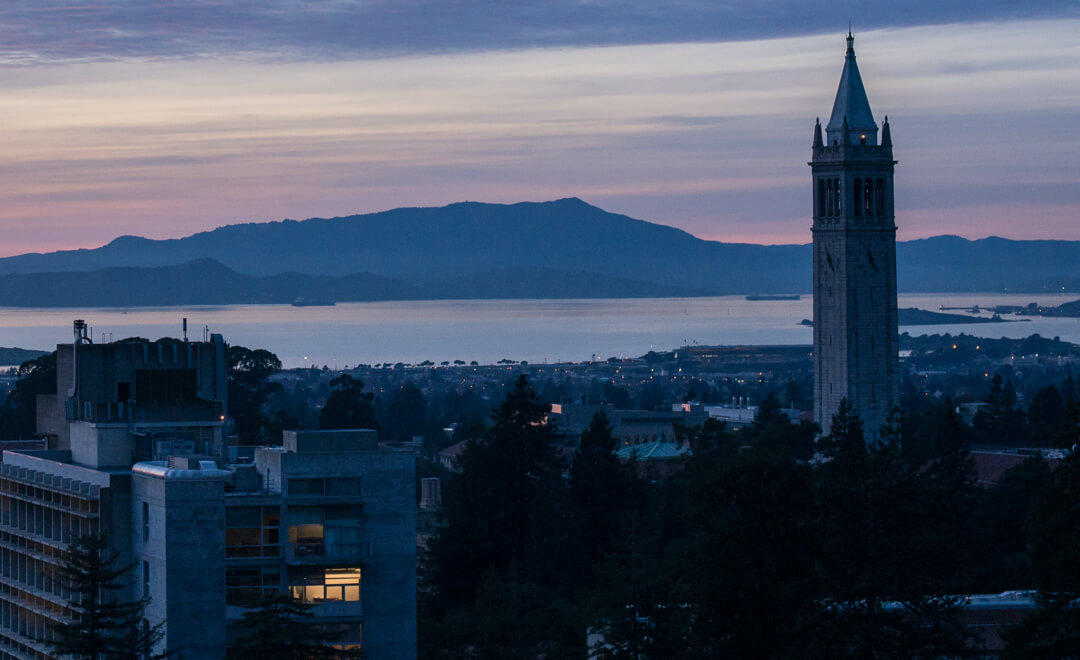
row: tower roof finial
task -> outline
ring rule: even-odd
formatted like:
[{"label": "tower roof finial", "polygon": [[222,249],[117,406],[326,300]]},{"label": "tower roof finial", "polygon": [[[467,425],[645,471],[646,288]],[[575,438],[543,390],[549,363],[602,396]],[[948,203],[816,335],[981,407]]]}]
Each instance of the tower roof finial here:
[{"label": "tower roof finial", "polygon": [[829,123],[826,128],[828,135],[828,142],[832,144],[842,141],[842,122],[846,118],[849,131],[857,134],[851,141],[860,143],[865,133],[868,144],[875,145],[878,127],[874,119],[859,72],[853,46],[854,38],[849,28],[847,39],[847,50],[844,67]]}]

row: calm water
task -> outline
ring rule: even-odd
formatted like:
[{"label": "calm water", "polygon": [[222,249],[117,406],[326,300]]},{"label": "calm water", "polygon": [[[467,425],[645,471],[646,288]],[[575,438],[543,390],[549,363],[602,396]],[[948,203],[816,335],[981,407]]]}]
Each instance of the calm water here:
[{"label": "calm water", "polygon": [[[534,362],[576,361],[614,356],[638,356],[651,349],[664,350],[692,344],[811,344],[812,330],[797,323],[812,316],[812,297],[804,296],[798,301],[746,301],[743,295],[707,298],[653,299],[444,301],[346,303],[331,307],[294,307],[287,305],[200,306],[179,308],[97,309],[0,309],[0,346],[46,349],[71,340],[71,320],[82,317],[92,326],[96,341],[138,336],[154,339],[164,336],[181,336],[181,318],[188,317],[190,339],[202,339],[204,326],[223,335],[229,343],[270,349],[288,366],[327,365],[337,368],[362,363],[474,360],[488,364],[504,358]],[[1036,319],[1026,322],[947,326],[907,326],[900,329],[911,333],[958,332],[994,337],[1020,337],[1035,333],[1080,343],[1080,319]],[[921,294],[900,296],[900,306],[936,310],[941,306],[1055,304],[1080,298],[1080,293],[1061,296],[1021,294]]]}]

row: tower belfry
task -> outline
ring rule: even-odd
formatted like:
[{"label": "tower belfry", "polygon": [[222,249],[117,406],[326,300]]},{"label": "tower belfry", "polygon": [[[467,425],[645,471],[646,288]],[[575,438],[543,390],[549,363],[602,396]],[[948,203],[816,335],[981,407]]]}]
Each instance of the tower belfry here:
[{"label": "tower belfry", "polygon": [[826,433],[841,400],[846,398],[864,422],[867,441],[872,443],[898,401],[898,350],[893,179],[894,165],[891,136],[887,116],[881,128],[881,141],[856,61],[852,34],[848,34],[844,69],[824,137],[820,121],[815,124],[812,161],[813,193],[814,337],[815,419]]}]

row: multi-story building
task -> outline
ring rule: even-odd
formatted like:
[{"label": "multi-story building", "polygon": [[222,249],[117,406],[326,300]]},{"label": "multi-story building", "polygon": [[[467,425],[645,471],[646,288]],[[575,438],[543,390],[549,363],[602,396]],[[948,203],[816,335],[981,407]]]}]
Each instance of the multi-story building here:
[{"label": "multi-story building", "polygon": [[412,658],[416,651],[414,458],[410,452],[380,451],[374,431],[286,432],[281,447],[256,448],[253,461],[238,464],[225,461],[226,385],[225,342],[216,334],[207,342],[137,340],[99,345],[89,343],[84,325],[77,321],[75,342],[57,349],[57,394],[39,399],[38,431],[47,439],[48,450],[5,450],[0,471],[0,658],[48,658],[53,624],[71,619],[68,597],[57,577],[68,541],[76,535],[107,532],[121,562],[135,566],[126,599],[151,598],[145,615],[150,623],[165,622],[162,647],[188,657],[223,658],[232,626],[259,597],[285,592],[313,605],[314,618],[343,646],[361,645],[369,658]]}]

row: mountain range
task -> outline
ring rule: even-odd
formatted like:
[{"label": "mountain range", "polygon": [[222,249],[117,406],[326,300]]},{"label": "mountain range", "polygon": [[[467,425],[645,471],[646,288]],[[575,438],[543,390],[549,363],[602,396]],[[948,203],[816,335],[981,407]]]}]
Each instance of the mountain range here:
[{"label": "mountain range", "polygon": [[[768,293],[808,293],[811,289],[811,246],[726,243],[700,239],[682,230],[607,212],[573,197],[549,202],[505,205],[465,202],[438,208],[405,208],[366,215],[230,225],[178,239],[156,240],[126,235],[98,248],[0,258],[0,306],[157,305],[291,302],[298,299],[332,301],[461,298],[645,297]],[[973,241],[951,235],[897,243],[898,285],[901,292],[982,291],[1058,291],[1080,285],[1080,241],[1019,241],[992,237]]]}]

